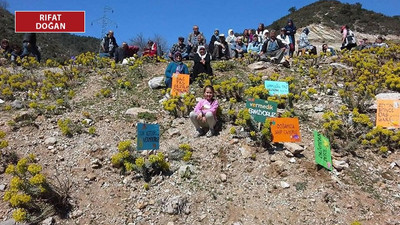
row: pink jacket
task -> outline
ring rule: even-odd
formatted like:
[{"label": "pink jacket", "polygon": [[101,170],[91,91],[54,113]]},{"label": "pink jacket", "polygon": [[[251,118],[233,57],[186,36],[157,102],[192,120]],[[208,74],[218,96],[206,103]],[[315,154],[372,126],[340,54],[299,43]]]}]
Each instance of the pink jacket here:
[{"label": "pink jacket", "polygon": [[216,116],[218,105],[218,101],[215,99],[211,102],[205,99],[201,99],[197,104],[194,109],[194,112],[197,114],[201,113],[204,115],[208,112],[212,112],[215,118]]}]

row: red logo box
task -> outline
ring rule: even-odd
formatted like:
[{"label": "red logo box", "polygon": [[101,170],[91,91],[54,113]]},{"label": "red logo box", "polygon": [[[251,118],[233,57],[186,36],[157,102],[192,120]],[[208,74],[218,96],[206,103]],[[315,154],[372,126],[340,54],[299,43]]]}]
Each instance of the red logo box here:
[{"label": "red logo box", "polygon": [[65,33],[69,32],[84,33],[85,31],[85,11],[15,11],[15,32],[18,33],[38,32],[45,33]]}]

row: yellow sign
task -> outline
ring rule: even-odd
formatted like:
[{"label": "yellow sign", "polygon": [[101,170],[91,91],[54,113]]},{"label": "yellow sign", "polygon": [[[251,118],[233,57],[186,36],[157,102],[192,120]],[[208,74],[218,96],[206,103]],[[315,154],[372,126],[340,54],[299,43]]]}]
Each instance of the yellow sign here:
[{"label": "yellow sign", "polygon": [[178,95],[182,93],[186,93],[189,92],[189,82],[190,76],[186,74],[178,74],[174,73],[172,77],[172,84],[171,95],[174,96]]},{"label": "yellow sign", "polygon": [[377,114],[376,125],[379,126],[391,128],[400,128],[400,100],[377,100]]}]

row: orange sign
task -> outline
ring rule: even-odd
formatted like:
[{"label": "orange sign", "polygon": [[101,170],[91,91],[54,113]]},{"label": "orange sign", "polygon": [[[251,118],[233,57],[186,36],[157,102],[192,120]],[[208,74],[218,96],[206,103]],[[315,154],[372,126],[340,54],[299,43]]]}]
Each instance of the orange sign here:
[{"label": "orange sign", "polygon": [[178,74],[174,73],[172,77],[172,84],[171,95],[174,96],[178,95],[182,93],[186,93],[189,92],[189,82],[190,76],[186,74]]},{"label": "orange sign", "polygon": [[274,142],[299,142],[301,141],[299,125],[299,121],[298,118],[268,118],[271,122],[271,126],[272,140]]},{"label": "orange sign", "polygon": [[400,128],[400,100],[377,100],[377,114],[376,125],[378,126],[394,128]]}]

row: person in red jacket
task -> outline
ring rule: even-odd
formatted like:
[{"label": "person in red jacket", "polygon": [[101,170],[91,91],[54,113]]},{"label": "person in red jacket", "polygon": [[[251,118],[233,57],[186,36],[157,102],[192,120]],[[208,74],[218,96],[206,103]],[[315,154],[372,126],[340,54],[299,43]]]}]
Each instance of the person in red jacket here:
[{"label": "person in red jacket", "polygon": [[147,46],[145,49],[144,47],[143,56],[148,56],[152,57],[157,55],[157,44],[154,42],[150,40],[149,40],[147,44]]}]

